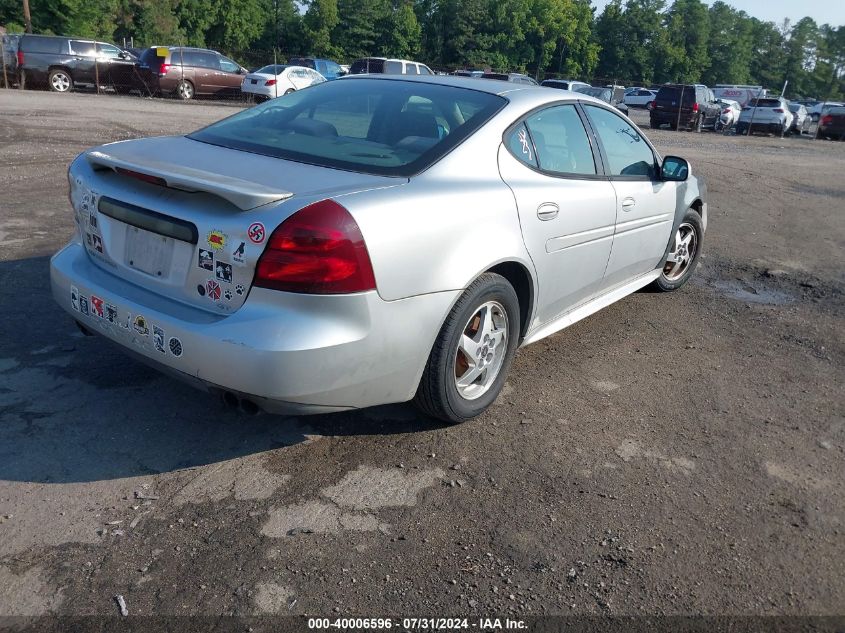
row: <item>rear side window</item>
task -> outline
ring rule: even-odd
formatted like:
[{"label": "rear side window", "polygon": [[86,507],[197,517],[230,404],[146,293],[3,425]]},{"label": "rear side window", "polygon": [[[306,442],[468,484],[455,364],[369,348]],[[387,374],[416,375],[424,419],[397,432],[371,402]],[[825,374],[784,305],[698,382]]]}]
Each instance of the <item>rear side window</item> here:
[{"label": "rear side window", "polygon": [[426,65],[420,64],[419,67],[419,71],[420,75],[430,75],[432,74],[430,70]]},{"label": "rear side window", "polygon": [[524,123],[520,123],[508,136],[506,140],[506,146],[512,155],[522,162],[533,167],[538,167],[537,159],[531,138]]},{"label": "rear side window", "polygon": [[23,36],[19,45],[19,49],[24,52],[58,54],[67,53],[67,40],[60,38],[51,37]]},{"label": "rear side window", "polygon": [[540,169],[557,174],[596,175],[596,168],[592,151],[586,131],[574,105],[562,105],[548,108],[531,116],[525,121],[534,144]]},{"label": "rear side window", "polygon": [[603,108],[585,104],[585,108],[603,148],[608,161],[609,175],[614,176],[630,176],[641,177],[649,179],[653,177],[655,168],[655,158],[651,148],[639,132],[618,115]]},{"label": "rear side window", "polygon": [[70,40],[70,44],[71,54],[84,57],[95,57],[95,46],[94,42],[90,42],[75,40]]},{"label": "rear side window", "polygon": [[406,74],[412,75],[416,75],[419,74],[417,65],[412,63],[408,63],[407,65],[406,63]]},{"label": "rear side window", "polygon": [[387,81],[376,79],[363,79],[355,81],[325,82],[241,112],[190,135],[196,141],[306,163],[367,173],[401,176],[410,176],[429,166],[478,129],[507,103],[504,99],[492,94],[461,88],[408,81]]},{"label": "rear side window", "polygon": [[383,67],[383,72],[386,74],[403,74],[403,63],[399,61],[385,61]]},{"label": "rear side window", "polygon": [[682,91],[683,93],[683,99],[685,103],[694,101],[695,95],[695,90],[692,88],[684,88],[673,86],[664,86],[666,87],[661,87],[656,97],[656,100],[661,101],[676,102],[680,101]]}]

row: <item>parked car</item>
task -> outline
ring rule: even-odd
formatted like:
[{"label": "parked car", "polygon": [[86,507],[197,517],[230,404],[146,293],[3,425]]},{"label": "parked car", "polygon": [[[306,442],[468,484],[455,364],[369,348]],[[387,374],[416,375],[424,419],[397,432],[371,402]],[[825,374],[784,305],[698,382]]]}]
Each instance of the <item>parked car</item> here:
[{"label": "parked car", "polygon": [[827,107],[832,106],[845,106],[845,103],[837,102],[817,102],[812,106],[808,108],[808,112],[813,122],[817,122],[819,120],[822,110]]},{"label": "parked car", "polygon": [[667,84],[661,87],[654,98],[653,105],[650,111],[650,128],[658,128],[663,125],[668,125],[673,131],[679,127],[685,128],[699,132],[705,127],[715,127],[716,121],[720,119],[722,113],[722,109],[712,91],[704,85]]},{"label": "parked car", "polygon": [[793,116],[788,107],[786,100],[781,97],[769,97],[751,100],[748,105],[744,106],[740,115],[740,119],[736,126],[737,134],[747,135],[756,131],[770,133],[782,137],[789,133],[793,120]]},{"label": "parked car", "polygon": [[17,54],[17,81],[21,87],[44,86],[53,91],[63,93],[72,91],[75,87],[96,85],[113,87],[117,92],[125,93],[141,85],[137,69],[137,60],[128,52],[112,44],[81,38],[24,34],[20,37]]},{"label": "parked car", "polygon": [[480,78],[502,81],[538,86],[539,85],[536,80],[527,75],[520,73],[484,73]]},{"label": "parked car", "polygon": [[245,95],[252,95],[258,102],[281,96],[328,80],[315,70],[301,66],[275,65],[271,64],[249,73],[243,79],[241,90]]},{"label": "parked car", "polygon": [[624,94],[626,96],[633,93],[637,91],[646,89],[645,87],[637,86],[633,86],[625,89]]},{"label": "parked car", "polygon": [[718,131],[729,130],[736,125],[739,120],[742,108],[738,102],[729,99],[719,98],[715,100],[721,106],[721,113],[719,118],[714,125],[714,130]]},{"label": "parked car", "polygon": [[85,332],[100,334],[154,365],[247,410],[329,412],[414,399],[428,416],[458,423],[487,410],[502,389],[517,348],[534,343],[649,284],[662,291],[673,291],[688,281],[700,256],[707,219],[706,189],[683,158],[661,157],[641,131],[607,104],[587,96],[458,77],[351,77],[318,85],[247,109],[186,136],[154,137],[104,145],[77,156],[68,172],[76,233],[50,261],[52,295]]},{"label": "parked car", "polygon": [[455,76],[465,77],[480,78],[484,74],[484,70],[478,70],[460,69],[450,73]]},{"label": "parked car", "polygon": [[822,110],[819,122],[817,136],[824,139],[834,139],[845,140],[845,106],[828,106]]},{"label": "parked car", "polygon": [[606,87],[579,86],[574,91],[585,94],[605,102],[613,106],[627,116],[629,113],[629,107],[622,102],[624,95],[624,91],[620,88],[614,89]]},{"label": "parked car", "polygon": [[623,102],[626,106],[645,108],[655,100],[657,92],[646,89],[641,89],[631,92],[625,91],[623,98]]},{"label": "parked car", "polygon": [[584,87],[589,87],[589,84],[581,81],[564,79],[548,79],[541,82],[541,86],[565,90],[576,90],[579,86]]},{"label": "parked car", "polygon": [[420,75],[432,75],[434,74],[429,67],[424,64],[412,61],[399,59],[391,59],[376,57],[358,59],[351,64],[349,73],[350,75],[363,74],[397,74]]},{"label": "parked car", "polygon": [[800,135],[804,133],[809,125],[811,120],[806,106],[797,102],[789,102],[788,105],[789,109],[793,116],[793,120],[791,125],[790,132],[796,133]]},{"label": "parked car", "polygon": [[140,72],[153,93],[167,95],[172,95],[184,100],[189,100],[198,95],[230,96],[239,95],[243,77],[249,72],[236,62],[213,50],[198,48],[176,47],[150,47],[143,51],[140,60]]},{"label": "parked car", "polygon": [[332,60],[310,57],[293,57],[288,60],[288,65],[293,66],[299,66],[309,68],[315,70],[328,80],[334,80],[347,74],[338,63]]},{"label": "parked car", "polygon": [[768,90],[758,85],[745,85],[717,84],[713,90],[716,97],[720,99],[727,99],[735,101],[742,107],[746,106],[750,100],[769,96]]}]

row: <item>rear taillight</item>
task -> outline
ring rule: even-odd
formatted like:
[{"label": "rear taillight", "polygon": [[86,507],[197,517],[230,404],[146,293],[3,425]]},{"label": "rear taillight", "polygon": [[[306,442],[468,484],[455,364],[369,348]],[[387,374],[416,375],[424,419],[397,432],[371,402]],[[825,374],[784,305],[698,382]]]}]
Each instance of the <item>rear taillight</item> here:
[{"label": "rear taillight", "polygon": [[171,67],[171,65],[166,63],[162,63],[160,66],[159,71],[159,75],[163,76],[167,74]]},{"label": "rear taillight", "polygon": [[699,111],[699,107],[698,103],[694,103],[692,107],[692,112],[697,112]]},{"label": "rear taillight", "polygon": [[820,121],[820,125],[825,126],[829,125],[832,123],[833,119],[832,115],[826,115],[822,117]]},{"label": "rear taillight", "polygon": [[297,212],[277,227],[270,237],[266,247],[257,264],[254,286],[298,293],[321,294],[338,294],[362,292],[375,289],[375,278],[367,248],[357,223],[345,208],[332,200],[324,200],[308,206]]},{"label": "rear taillight", "polygon": [[726,108],[721,112],[724,114],[728,114],[732,111],[731,110],[730,108]]},{"label": "rear taillight", "polygon": [[649,109],[653,109],[655,105],[655,101],[650,101],[649,103],[648,101],[647,108]]},{"label": "rear taillight", "polygon": [[24,54],[23,52],[19,50],[16,55],[17,57],[17,62],[18,66],[23,66],[24,64]]},{"label": "rear taillight", "polygon": [[773,112],[782,113],[785,111],[781,108],[775,108]]},{"label": "rear taillight", "polygon": [[277,80],[275,79],[270,79],[266,81],[265,86],[274,86],[277,82]]}]

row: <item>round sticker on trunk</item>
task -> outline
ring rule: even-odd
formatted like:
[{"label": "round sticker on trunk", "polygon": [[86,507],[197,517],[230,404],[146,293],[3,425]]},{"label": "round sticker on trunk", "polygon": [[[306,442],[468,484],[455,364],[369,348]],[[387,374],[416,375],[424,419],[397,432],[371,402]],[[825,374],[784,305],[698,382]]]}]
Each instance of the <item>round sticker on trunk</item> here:
[{"label": "round sticker on trunk", "polygon": [[265,228],[263,224],[259,222],[254,222],[256,223],[251,224],[247,231],[249,239],[255,244],[259,244],[263,242],[265,238],[266,233]]}]

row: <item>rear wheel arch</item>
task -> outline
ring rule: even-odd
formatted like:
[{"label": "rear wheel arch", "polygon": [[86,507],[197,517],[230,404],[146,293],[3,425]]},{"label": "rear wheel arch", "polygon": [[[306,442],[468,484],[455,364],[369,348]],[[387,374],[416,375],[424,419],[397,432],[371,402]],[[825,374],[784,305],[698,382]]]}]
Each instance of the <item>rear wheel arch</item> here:
[{"label": "rear wheel arch", "polygon": [[520,340],[525,337],[533,310],[535,296],[534,283],[529,270],[521,263],[514,261],[505,261],[489,268],[483,272],[498,274],[505,278],[515,290],[519,301],[520,315]]}]

